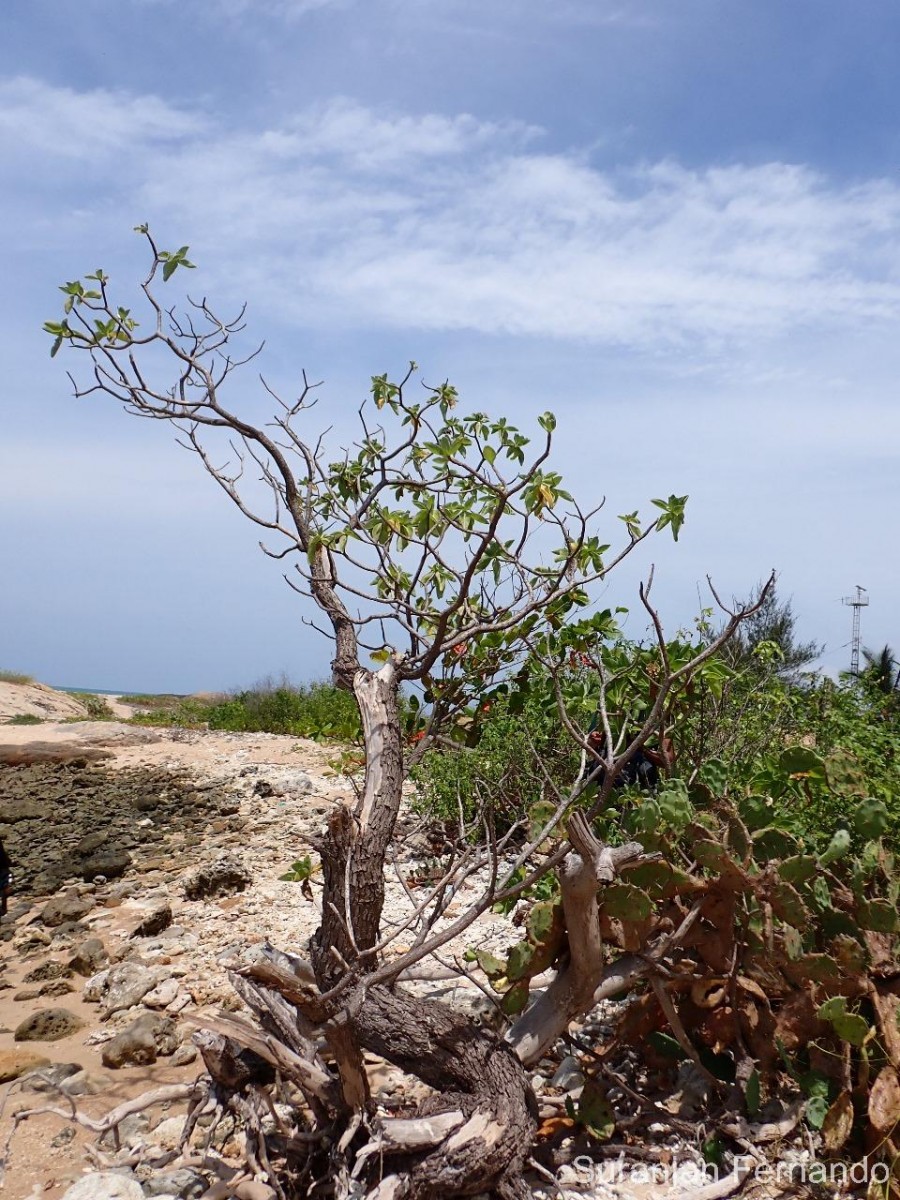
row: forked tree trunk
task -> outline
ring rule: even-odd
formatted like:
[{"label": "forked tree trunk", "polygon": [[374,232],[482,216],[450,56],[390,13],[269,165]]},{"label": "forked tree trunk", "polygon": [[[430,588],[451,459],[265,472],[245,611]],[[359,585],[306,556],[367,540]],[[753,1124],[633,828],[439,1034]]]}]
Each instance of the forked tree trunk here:
[{"label": "forked tree trunk", "polygon": [[434,1088],[437,1093],[419,1115],[454,1112],[459,1116],[458,1126],[435,1146],[394,1156],[395,1170],[382,1180],[376,1194],[396,1200],[417,1200],[475,1193],[498,1186],[513,1195],[533,1138],[536,1112],[534,1097],[519,1058],[494,1033],[474,1027],[469,1018],[442,1004],[414,998],[399,988],[365,987],[364,976],[375,964],[367,952],[378,943],[384,895],[386,853],[395,827],[402,795],[403,769],[396,666],[391,661],[376,672],[358,670],[353,686],[361,711],[366,757],[364,789],[354,810],[341,805],[333,812],[321,849],[324,881],[322,923],[312,942],[313,967],[319,987],[324,993],[341,981],[349,983],[340,1010],[324,1028],[340,1070],[345,1100],[356,1109],[370,1107],[361,1051],[375,1053]]},{"label": "forked tree trunk", "polygon": [[362,718],[366,763],[363,793],[354,811],[339,805],[330,817],[328,831],[321,847],[324,883],[322,924],[313,941],[313,964],[319,984],[325,991],[360,960],[360,952],[370,950],[378,941],[384,897],[384,868],[386,852],[396,824],[402,795],[403,763],[398,701],[398,680],[395,662],[389,661],[377,672],[358,669],[354,679],[354,691]]}]

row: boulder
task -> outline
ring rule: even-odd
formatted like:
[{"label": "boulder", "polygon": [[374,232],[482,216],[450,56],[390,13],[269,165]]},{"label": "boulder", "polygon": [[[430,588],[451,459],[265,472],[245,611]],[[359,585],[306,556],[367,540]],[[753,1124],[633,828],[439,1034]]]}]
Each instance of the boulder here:
[{"label": "boulder", "polygon": [[58,1063],[42,1066],[21,1077],[21,1086],[23,1091],[56,1093],[62,1089],[64,1083],[82,1070],[81,1065],[74,1063]]},{"label": "boulder", "polygon": [[236,855],[226,852],[214,859],[187,872],[182,881],[184,896],[191,901],[232,894],[244,890],[252,878],[250,872]]},{"label": "boulder", "polygon": [[171,907],[168,902],[162,902],[152,908],[129,935],[131,938],[156,936],[161,933],[171,925],[173,917]]},{"label": "boulder", "polygon": [[125,850],[117,846],[110,846],[88,857],[79,864],[79,873],[84,880],[89,881],[100,875],[106,879],[117,878],[123,874],[132,863],[131,855]]},{"label": "boulder", "polygon": [[90,911],[94,903],[93,898],[80,896],[70,891],[53,897],[43,908],[40,915],[40,919],[45,926],[52,927],[60,926],[65,922],[76,922]]},{"label": "boulder", "polygon": [[46,809],[37,801],[24,797],[5,800],[0,811],[0,821],[10,824],[14,824],[22,821],[41,820],[46,816]]},{"label": "boulder", "polygon": [[0,1083],[4,1083],[22,1076],[39,1068],[49,1066],[50,1060],[29,1050],[17,1049],[0,1051]]},{"label": "boulder", "polygon": [[[166,1196],[176,1197],[180,1200],[193,1200],[193,1198],[203,1196],[208,1189],[208,1184],[202,1175],[189,1168],[182,1168],[178,1170],[156,1174],[144,1183],[144,1194],[149,1197],[156,1197],[162,1200]],[[179,1119],[178,1124],[183,1125],[183,1120]]]},{"label": "boulder", "polygon": [[64,1193],[62,1200],[144,1200],[144,1192],[140,1184],[133,1176],[109,1171],[88,1174],[76,1182]]},{"label": "boulder", "polygon": [[155,1062],[159,1055],[172,1055],[178,1044],[174,1021],[150,1012],[136,1019],[128,1028],[104,1045],[101,1055],[103,1065],[113,1070],[132,1065],[145,1065]]},{"label": "boulder", "polygon": [[175,1000],[179,993],[179,983],[176,978],[170,977],[161,981],[152,989],[144,995],[142,1002],[145,1007],[153,1009],[165,1009]]},{"label": "boulder", "polygon": [[97,938],[89,938],[76,947],[73,956],[68,963],[71,969],[85,977],[89,977],[97,973],[108,960],[108,954],[102,941]]},{"label": "boulder", "polygon": [[23,976],[23,983],[32,983],[63,979],[71,975],[71,970],[68,965],[58,960],[49,959]]},{"label": "boulder", "polygon": [[155,986],[160,977],[157,971],[132,962],[123,962],[109,969],[102,987],[100,1001],[102,1014],[105,1019],[117,1012],[130,1008],[139,1003],[147,992]]},{"label": "boulder", "polygon": [[84,1027],[84,1022],[76,1015],[64,1008],[40,1009],[22,1021],[15,1031],[14,1036],[15,1041],[56,1041],[74,1034]]}]

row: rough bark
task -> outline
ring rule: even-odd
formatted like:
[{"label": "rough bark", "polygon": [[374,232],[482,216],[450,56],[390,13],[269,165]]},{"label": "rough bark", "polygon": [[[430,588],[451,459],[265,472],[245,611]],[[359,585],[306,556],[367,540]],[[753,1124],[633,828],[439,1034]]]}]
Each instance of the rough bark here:
[{"label": "rough bark", "polygon": [[469,1018],[438,1002],[416,999],[400,991],[377,986],[369,990],[353,1021],[362,1046],[432,1086],[439,1093],[420,1109],[423,1117],[457,1111],[465,1118],[441,1143],[423,1154],[402,1156],[399,1163],[392,1163],[389,1190],[374,1192],[400,1200],[425,1200],[490,1191],[521,1176],[534,1137],[538,1107],[522,1065],[513,1052],[492,1033],[473,1026]]},{"label": "rough bark", "polygon": [[605,847],[593,836],[582,813],[575,813],[569,820],[568,830],[573,849],[565,858],[560,871],[560,884],[569,948],[569,959],[547,988],[510,1030],[508,1040],[523,1063],[530,1064],[538,1060],[567,1028],[573,1019],[590,1011],[597,1002],[597,992],[604,980],[603,946],[600,931],[598,890],[603,884],[612,882],[621,866],[642,857],[642,848],[637,842],[614,848]]},{"label": "rough bark", "polygon": [[324,882],[322,924],[312,942],[312,960],[318,982],[326,990],[377,943],[384,898],[384,859],[395,825],[402,795],[403,757],[398,706],[398,676],[393,660],[376,672],[358,670],[353,683],[362,719],[366,761],[364,789],[354,812],[340,805],[332,814],[320,849]]}]

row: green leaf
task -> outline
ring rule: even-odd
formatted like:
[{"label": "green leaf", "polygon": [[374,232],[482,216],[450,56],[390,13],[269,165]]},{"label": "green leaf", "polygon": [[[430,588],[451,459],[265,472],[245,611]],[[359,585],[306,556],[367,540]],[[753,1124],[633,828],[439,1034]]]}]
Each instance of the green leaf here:
[{"label": "green leaf", "polygon": [[809,748],[802,746],[792,746],[783,751],[779,759],[779,768],[785,774],[793,778],[802,777],[810,778],[818,782],[825,782],[827,778],[825,764],[821,757]]},{"label": "green leaf", "polygon": [[819,868],[818,860],[812,855],[797,855],[784,860],[777,866],[778,872],[782,879],[789,883],[801,883],[805,882],[814,876]]},{"label": "green leaf", "polygon": [[747,1079],[744,1090],[744,1096],[746,1109],[748,1114],[751,1118],[756,1116],[759,1112],[761,1100],[761,1088],[759,1071],[755,1068]]},{"label": "green leaf", "polygon": [[633,885],[626,883],[612,884],[602,890],[600,895],[601,907],[608,917],[628,921],[644,921],[652,914],[653,905],[649,895]]},{"label": "green leaf", "polygon": [[828,847],[819,860],[820,866],[825,867],[845,856],[849,851],[851,844],[851,834],[845,829],[839,829],[834,834]]},{"label": "green leaf", "polygon": [[816,1014],[818,1018],[831,1024],[838,1037],[854,1046],[862,1046],[869,1032],[868,1022],[861,1016],[847,1011],[847,999],[843,996],[837,996],[828,1000],[819,1007]]},{"label": "green leaf", "polygon": [[523,1011],[527,1003],[529,995],[528,980],[521,980],[513,985],[505,994],[501,1003],[501,1009],[506,1016],[514,1016]]},{"label": "green leaf", "polygon": [[679,1042],[672,1036],[661,1031],[652,1031],[647,1038],[648,1044],[658,1053],[665,1057],[680,1061],[687,1057]]},{"label": "green leaf", "polygon": [[867,840],[880,838],[890,827],[890,814],[885,804],[880,800],[873,798],[866,798],[861,801],[857,808],[853,818],[856,831]]},{"label": "green leaf", "polygon": [[800,929],[806,927],[809,920],[809,912],[795,888],[787,882],[779,881],[773,886],[770,896],[770,900],[774,913],[788,924]]},{"label": "green leaf", "polygon": [[574,1120],[588,1130],[597,1141],[608,1141],[615,1131],[615,1115],[602,1085],[594,1077],[587,1077],[577,1104]]},{"label": "green leaf", "polygon": [[810,1127],[816,1130],[821,1130],[829,1110],[830,1106],[827,1097],[819,1096],[813,1096],[808,1100],[805,1111],[805,1118]]},{"label": "green leaf", "polygon": [[506,965],[503,961],[486,950],[478,949],[467,949],[464,955],[465,962],[477,962],[488,978],[493,982],[505,976]]},{"label": "green leaf", "polygon": [[859,904],[857,914],[859,924],[862,929],[884,933],[891,933],[896,931],[898,927],[898,916],[896,908],[884,900],[862,900]]}]

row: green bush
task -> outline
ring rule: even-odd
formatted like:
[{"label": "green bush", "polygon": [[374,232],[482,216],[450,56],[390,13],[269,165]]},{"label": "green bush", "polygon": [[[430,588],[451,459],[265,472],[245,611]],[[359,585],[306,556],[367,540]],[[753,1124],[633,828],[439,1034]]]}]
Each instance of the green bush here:
[{"label": "green bush", "polygon": [[497,696],[486,708],[463,719],[461,746],[430,749],[413,772],[417,809],[435,819],[456,822],[461,812],[468,823],[488,800],[498,829],[503,831],[538,804],[557,803],[553,785],[566,792],[577,779],[581,753],[560,722],[556,707],[537,695],[529,694],[522,703],[522,696]]},{"label": "green bush", "polygon": [[124,694],[119,696],[119,700],[123,704],[155,710],[177,707],[187,699],[185,696],[170,694]]},{"label": "green bush", "polygon": [[82,704],[86,711],[86,717],[76,717],[70,719],[75,721],[84,720],[113,720],[115,715],[104,697],[91,693],[79,692],[72,692],[68,694],[75,700]]},{"label": "green bush", "polygon": [[207,721],[210,729],[235,731],[280,733],[304,737],[353,741],[361,736],[360,718],[355,699],[351,694],[326,683],[316,683],[295,687],[285,681],[275,684],[268,680],[253,688],[236,694],[227,700],[211,705]]},{"label": "green bush", "polygon": [[3,722],[4,724],[22,726],[34,725],[44,723],[42,718],[34,714],[18,714]]},{"label": "green bush", "polygon": [[148,697],[155,704],[149,712],[135,714],[134,723],[157,726],[171,726],[240,732],[267,732],[325,740],[354,741],[361,737],[360,720],[355,698],[349,693],[322,682],[295,686],[286,681],[275,682],[266,680],[249,689],[237,692],[223,699],[207,700],[189,697]]}]

